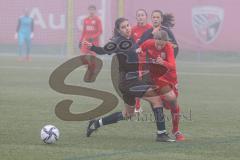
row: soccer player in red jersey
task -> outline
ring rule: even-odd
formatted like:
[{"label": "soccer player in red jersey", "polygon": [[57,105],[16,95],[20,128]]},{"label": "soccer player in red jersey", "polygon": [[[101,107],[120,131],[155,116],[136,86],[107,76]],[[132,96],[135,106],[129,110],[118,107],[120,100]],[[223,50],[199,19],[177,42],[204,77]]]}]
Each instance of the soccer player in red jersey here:
[{"label": "soccer player in red jersey", "polygon": [[[135,42],[139,41],[140,37],[142,36],[144,32],[151,28],[152,28],[151,24],[147,23],[147,13],[145,9],[139,9],[136,11],[136,15],[137,25],[133,26],[132,29],[132,36]],[[136,98],[135,113],[139,113],[143,111],[141,108],[140,103],[140,99],[138,98]],[[139,61],[141,61],[145,59],[145,56],[143,55],[139,55]],[[140,72],[144,69],[143,68],[139,66],[139,76],[142,77],[142,72]]]},{"label": "soccer player in red jersey", "polygon": [[185,140],[185,138],[183,134],[179,131],[180,108],[178,103],[177,102],[177,98],[178,94],[177,85],[178,82],[177,79],[176,64],[174,56],[174,50],[172,45],[168,40],[168,35],[166,31],[162,30],[158,31],[153,34],[154,38],[155,39],[150,39],[144,42],[137,51],[138,53],[147,51],[150,63],[149,64],[155,63],[165,65],[168,69],[168,71],[164,76],[160,77],[156,75],[158,68],[153,65],[149,66],[150,73],[153,80],[156,85],[161,88],[162,93],[162,98],[165,102],[165,106],[164,107],[171,110],[172,118],[172,123],[173,127],[172,132],[174,136],[175,136],[177,141],[181,141]]},{"label": "soccer player in red jersey", "polygon": [[88,70],[90,71],[86,78],[83,79],[87,82],[90,81],[91,81],[92,76],[94,73],[96,66],[96,57],[95,59],[96,54],[88,49],[86,45],[82,45],[82,41],[86,41],[95,45],[95,46],[99,46],[100,35],[102,34],[102,26],[100,18],[97,16],[96,15],[96,6],[92,5],[88,6],[89,16],[84,19],[83,24],[83,29],[82,34],[80,38],[79,46],[80,50],[83,55],[91,55],[93,56],[85,57],[81,57],[83,64],[87,64],[88,66]]},{"label": "soccer player in red jersey", "polygon": [[[81,42],[85,40],[89,42],[94,44],[95,46],[99,46],[99,40],[100,36],[102,33],[102,26],[100,18],[97,16],[96,15],[96,6],[92,5],[88,6],[89,16],[84,19],[83,24],[83,29],[82,34],[80,39],[80,43]],[[81,48],[81,52],[87,54],[95,54],[95,53],[90,51],[85,45],[82,45]]]}]

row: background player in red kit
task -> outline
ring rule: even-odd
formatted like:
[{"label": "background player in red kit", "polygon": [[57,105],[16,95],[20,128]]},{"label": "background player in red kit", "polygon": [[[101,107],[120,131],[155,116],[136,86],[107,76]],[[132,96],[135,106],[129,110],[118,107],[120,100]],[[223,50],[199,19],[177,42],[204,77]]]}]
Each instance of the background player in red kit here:
[{"label": "background player in red kit", "polygon": [[[144,32],[151,28],[152,28],[151,24],[147,23],[147,13],[145,9],[139,9],[136,11],[136,15],[137,25],[133,26],[132,31],[132,36],[135,42],[137,43],[142,35],[143,35]],[[142,110],[140,106],[140,99],[138,98],[136,98],[135,112],[138,113],[142,112]],[[145,58],[145,56],[139,54],[139,61],[143,61]],[[141,71],[144,69],[140,66],[139,67],[139,76],[142,77],[141,75],[142,75]]]},{"label": "background player in red kit", "polygon": [[92,5],[88,6],[89,16],[84,19],[83,22],[83,29],[82,34],[80,38],[79,46],[80,50],[83,55],[93,55],[91,56],[87,56],[81,57],[83,63],[88,65],[88,69],[89,73],[88,75],[87,73],[84,79],[86,82],[91,81],[92,75],[94,74],[96,66],[96,57],[95,59],[96,54],[94,52],[90,51],[86,45],[82,45],[81,41],[86,41],[95,45],[95,46],[99,46],[100,35],[102,34],[102,26],[100,18],[97,16],[96,15],[96,6]]},{"label": "background player in red kit", "polygon": [[132,29],[132,35],[135,42],[138,42],[139,41],[141,36],[142,36],[144,32],[153,27],[152,26],[152,25],[148,23],[147,22],[147,13],[145,9],[139,9],[136,11],[136,15],[137,25],[133,26]]},{"label": "background player in red kit", "polygon": [[171,110],[172,118],[172,126],[173,124],[172,132],[174,136],[175,136],[177,141],[181,141],[185,140],[185,138],[183,134],[179,131],[180,108],[178,102],[177,104],[177,99],[178,93],[177,86],[178,80],[177,82],[176,64],[174,56],[174,50],[172,45],[168,40],[168,35],[166,31],[162,30],[159,31],[154,33],[154,39],[150,39],[144,42],[137,51],[138,52],[145,52],[148,50],[147,54],[148,54],[149,59],[152,63],[156,63],[161,64],[167,67],[168,71],[164,76],[160,77],[156,75],[158,68],[150,65],[150,68],[149,68],[151,76],[156,85],[161,88],[161,90],[164,94],[163,93],[162,98],[166,104],[164,107],[166,107]]}]

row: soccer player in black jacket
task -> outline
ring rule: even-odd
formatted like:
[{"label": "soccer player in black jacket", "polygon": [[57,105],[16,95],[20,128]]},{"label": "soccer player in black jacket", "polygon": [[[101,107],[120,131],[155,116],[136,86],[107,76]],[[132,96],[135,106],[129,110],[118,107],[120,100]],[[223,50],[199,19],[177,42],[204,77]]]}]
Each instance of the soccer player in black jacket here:
[{"label": "soccer player in black jacket", "polygon": [[[169,37],[169,41],[173,44],[174,50],[174,56],[176,57],[179,51],[178,44],[171,30],[170,31],[170,27],[173,27],[173,16],[169,16],[169,14],[164,15],[161,10],[154,10],[151,15],[152,24],[153,28],[150,29],[145,32],[137,43],[139,47],[144,41],[145,41],[149,39],[153,39],[153,33],[159,30],[163,30],[167,32]],[[164,24],[165,26],[161,25]]]}]

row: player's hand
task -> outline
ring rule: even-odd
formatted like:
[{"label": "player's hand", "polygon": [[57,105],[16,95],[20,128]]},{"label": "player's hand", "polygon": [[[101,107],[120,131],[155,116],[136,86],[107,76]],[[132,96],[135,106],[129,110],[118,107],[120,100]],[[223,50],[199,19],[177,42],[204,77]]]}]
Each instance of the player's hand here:
[{"label": "player's hand", "polygon": [[14,39],[18,39],[18,33],[15,33],[14,38]]},{"label": "player's hand", "polygon": [[164,61],[159,55],[156,60],[156,63],[161,64],[163,65],[164,63]]},{"label": "player's hand", "polygon": [[86,47],[90,49],[93,45],[93,44],[89,42],[84,40],[82,43],[82,45],[88,46]]},{"label": "player's hand", "polygon": [[94,42],[94,38],[90,38],[89,37],[88,42]]},{"label": "player's hand", "polygon": [[153,35],[160,30],[160,27],[156,27],[158,28],[154,28],[152,32]]},{"label": "player's hand", "polygon": [[136,51],[136,53],[141,54],[143,52],[141,48],[137,48]]},{"label": "player's hand", "polygon": [[81,49],[82,45],[82,44],[81,40],[78,45],[79,49]]},{"label": "player's hand", "polygon": [[169,41],[171,44],[173,48],[177,48],[179,46],[177,44],[170,41]]},{"label": "player's hand", "polygon": [[31,33],[30,38],[33,39],[34,35],[34,33]]}]

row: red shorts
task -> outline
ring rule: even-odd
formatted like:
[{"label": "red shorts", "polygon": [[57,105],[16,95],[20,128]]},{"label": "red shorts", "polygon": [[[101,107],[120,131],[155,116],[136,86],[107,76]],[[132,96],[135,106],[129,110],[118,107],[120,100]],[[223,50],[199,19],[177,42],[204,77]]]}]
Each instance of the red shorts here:
[{"label": "red shorts", "polygon": [[86,55],[92,55],[96,56],[96,53],[90,50],[85,46],[82,46],[80,50],[81,52],[81,54]]},{"label": "red shorts", "polygon": [[162,87],[166,86],[170,85],[171,86],[170,82],[162,78],[153,78],[153,80],[156,86],[157,85],[159,88],[164,88]]}]

